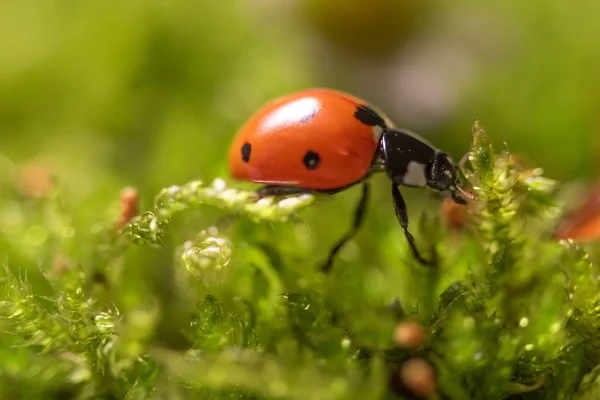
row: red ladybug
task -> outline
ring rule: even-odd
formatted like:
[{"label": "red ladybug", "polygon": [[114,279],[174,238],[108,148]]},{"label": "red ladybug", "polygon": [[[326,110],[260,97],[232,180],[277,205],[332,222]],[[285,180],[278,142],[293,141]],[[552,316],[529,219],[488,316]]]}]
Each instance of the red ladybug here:
[{"label": "red ladybug", "polygon": [[360,226],[363,219],[369,192],[367,179],[373,172],[386,171],[392,182],[392,193],[397,217],[415,257],[425,265],[435,265],[435,259],[425,260],[417,250],[413,237],[408,230],[408,216],[405,203],[397,186],[426,187],[439,191],[450,191],[455,202],[464,203],[463,199],[457,196],[458,189],[456,167],[449,155],[436,149],[432,144],[415,134],[395,128],[386,116],[363,100],[345,93],[328,89],[310,89],[287,95],[274,100],[264,106],[244,124],[233,141],[229,153],[229,165],[232,176],[237,179],[264,184],[259,191],[260,196],[294,194],[307,192],[336,193],[362,182],[362,196],[356,209],[353,227],[333,248],[323,270],[329,270],[336,254],[345,243],[352,238]]}]

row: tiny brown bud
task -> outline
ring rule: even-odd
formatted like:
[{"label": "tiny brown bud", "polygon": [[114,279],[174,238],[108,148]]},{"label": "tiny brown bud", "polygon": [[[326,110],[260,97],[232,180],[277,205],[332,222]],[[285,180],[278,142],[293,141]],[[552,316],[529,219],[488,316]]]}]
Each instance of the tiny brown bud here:
[{"label": "tiny brown bud", "polygon": [[71,264],[69,260],[65,257],[61,255],[55,255],[52,262],[52,272],[58,275],[62,275],[66,273],[70,270],[71,266]]},{"label": "tiny brown bud", "polygon": [[398,324],[394,330],[393,335],[393,340],[399,347],[407,349],[413,349],[418,347],[422,344],[425,339],[425,331],[423,327],[419,323],[411,321],[406,321]]},{"label": "tiny brown bud", "polygon": [[430,363],[423,359],[419,358],[414,358],[405,362],[401,367],[399,373],[401,383],[412,393],[420,398],[426,399],[434,395],[437,390],[437,378],[435,370]]},{"label": "tiny brown bud", "polygon": [[137,190],[134,188],[125,188],[121,193],[121,209],[119,217],[115,224],[117,229],[121,229],[138,214],[139,204],[139,196]]},{"label": "tiny brown bud", "polygon": [[16,189],[23,195],[32,198],[42,198],[54,188],[55,183],[53,179],[53,167],[49,161],[34,161],[22,166],[18,171],[16,179]]}]

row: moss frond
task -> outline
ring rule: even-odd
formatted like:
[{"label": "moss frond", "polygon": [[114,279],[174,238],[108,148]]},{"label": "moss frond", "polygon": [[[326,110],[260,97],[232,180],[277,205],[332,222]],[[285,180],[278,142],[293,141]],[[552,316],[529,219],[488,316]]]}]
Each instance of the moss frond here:
[{"label": "moss frond", "polygon": [[[311,254],[299,250],[295,235],[274,235],[276,225],[284,228],[315,201],[314,195],[259,199],[255,191],[236,189],[218,179],[207,185],[198,180],[161,190],[151,209],[131,219],[137,207],[135,191],[129,191],[127,209],[118,221],[103,219],[86,231],[58,190],[33,201],[16,192],[10,180],[2,181],[0,203],[0,216],[13,215],[0,230],[0,243],[9,255],[2,276],[0,311],[0,396],[7,398],[62,398],[347,399],[415,398],[402,368],[409,364],[435,366],[436,374],[427,373],[439,399],[593,399],[597,397],[600,319],[600,279],[592,246],[552,239],[550,233],[562,206],[556,199],[561,186],[504,149],[496,150],[478,122],[474,122],[471,152],[461,174],[475,197],[464,210],[465,222],[460,231],[443,226],[428,212],[421,219],[419,236],[437,247],[441,262],[440,269],[424,269],[396,252],[405,247],[399,228],[391,221],[387,232],[374,232],[382,256],[367,266],[341,259],[335,273],[324,277],[313,265]],[[396,324],[419,320],[422,338],[412,348],[396,347],[393,337]],[[205,215],[224,214],[230,223],[227,228],[184,218],[199,210]]]}]

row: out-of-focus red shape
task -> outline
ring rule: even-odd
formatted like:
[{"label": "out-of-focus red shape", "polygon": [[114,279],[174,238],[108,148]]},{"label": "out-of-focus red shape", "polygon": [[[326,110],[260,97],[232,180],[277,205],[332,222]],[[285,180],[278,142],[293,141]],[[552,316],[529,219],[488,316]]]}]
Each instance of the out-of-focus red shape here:
[{"label": "out-of-focus red shape", "polygon": [[582,242],[590,242],[600,238],[600,184],[596,184],[589,192],[583,204],[565,217],[554,230],[552,237],[556,239],[570,239]]},{"label": "out-of-focus red shape", "polygon": [[466,218],[467,206],[468,205],[458,204],[453,201],[451,197],[446,197],[443,201],[440,209],[441,217],[450,229],[454,230],[458,230],[464,227]]},{"label": "out-of-focus red shape", "polygon": [[25,196],[38,199],[42,198],[52,191],[55,185],[53,178],[56,167],[51,160],[35,160],[23,165],[19,169],[17,174],[16,185],[18,192]]}]

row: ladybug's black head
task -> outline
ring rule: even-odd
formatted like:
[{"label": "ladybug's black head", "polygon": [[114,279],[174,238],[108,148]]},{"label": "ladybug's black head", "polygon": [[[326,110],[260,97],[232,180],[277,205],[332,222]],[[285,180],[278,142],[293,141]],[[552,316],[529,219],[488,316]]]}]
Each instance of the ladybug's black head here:
[{"label": "ladybug's black head", "polygon": [[425,166],[425,175],[427,182],[427,186],[435,190],[441,191],[454,190],[457,179],[456,169],[450,156],[442,152],[437,151],[431,161]]}]

